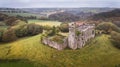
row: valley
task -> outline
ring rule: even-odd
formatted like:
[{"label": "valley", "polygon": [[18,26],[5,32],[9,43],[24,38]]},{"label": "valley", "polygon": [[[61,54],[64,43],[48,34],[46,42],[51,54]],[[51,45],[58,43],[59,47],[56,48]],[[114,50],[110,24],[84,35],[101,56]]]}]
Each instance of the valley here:
[{"label": "valley", "polygon": [[[54,67],[62,66],[64,65],[65,67],[69,66],[70,67],[77,66],[88,67],[96,67],[107,66],[112,67],[119,66],[120,58],[119,60],[120,53],[119,55],[120,50],[112,46],[112,44],[109,39],[109,35],[102,35],[98,36],[89,44],[83,48],[81,49],[74,50],[66,49],[62,51],[59,51],[55,49],[51,48],[48,47],[41,44],[39,39],[40,39],[41,34],[36,36],[31,37],[23,38],[11,43],[5,44],[0,45],[0,58],[3,59],[27,59],[33,63],[37,66],[40,67],[40,66],[47,67],[51,66],[49,67],[56,66]],[[10,50],[9,54],[6,57],[6,53]],[[27,66],[23,66],[21,67],[25,67]],[[2,65],[1,63],[0,65]],[[3,66],[5,66],[4,64]],[[13,64],[14,66],[14,63]]]},{"label": "valley", "polygon": [[[119,21],[120,15],[119,16],[120,11],[119,9],[111,8],[63,8],[59,9],[55,8],[23,8],[19,10],[17,9],[12,9],[13,11],[12,12],[14,13],[10,13],[8,12],[12,10],[11,9],[4,9],[8,11],[0,13],[0,67],[120,67],[120,37],[120,25]],[[62,41],[64,39],[62,37],[66,37],[68,36],[70,31],[70,27],[69,26],[71,22],[78,22],[78,25],[81,25],[83,22],[83,25],[88,24],[94,24],[95,26],[94,32],[95,34],[95,38],[92,38],[86,42],[85,46],[81,48],[76,48],[76,50],[73,50],[68,47],[62,50],[58,50],[48,46],[48,45],[42,43],[42,38],[47,35],[51,38],[53,37],[53,41],[60,42],[61,44],[61,40],[59,41],[58,41],[60,37],[57,36],[61,36],[61,37]],[[78,32],[75,28],[75,35],[79,35],[74,38],[78,39],[76,38],[81,34],[82,36],[82,32]],[[53,14],[49,15],[49,17],[44,16],[44,18],[41,13],[47,14],[53,12]],[[62,10],[64,10],[64,12],[58,12]],[[87,34],[89,33],[84,32]]]}]

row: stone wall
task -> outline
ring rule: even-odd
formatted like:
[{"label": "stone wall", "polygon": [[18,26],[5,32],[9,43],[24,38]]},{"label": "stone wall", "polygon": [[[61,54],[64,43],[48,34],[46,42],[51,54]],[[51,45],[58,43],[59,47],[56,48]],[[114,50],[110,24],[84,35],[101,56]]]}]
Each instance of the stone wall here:
[{"label": "stone wall", "polygon": [[[67,37],[62,40],[65,41],[61,44],[62,43],[58,43],[49,39],[49,36],[48,38],[44,38],[42,39],[42,43],[49,46],[54,48],[58,50],[62,50],[66,48],[67,47],[68,47],[74,50],[78,48],[81,48],[85,46],[86,42],[92,38],[96,37],[95,36],[95,25],[85,24],[87,25],[82,25],[77,27],[75,24],[76,23],[71,23],[69,26],[69,33],[68,37]],[[78,36],[76,33],[76,31],[79,31],[80,33]]]},{"label": "stone wall", "polygon": [[[69,24],[69,30],[68,43],[69,48],[73,49],[82,48],[84,45],[85,47],[86,42],[92,38],[96,37],[95,36],[95,25],[86,24],[78,26],[74,23],[70,23],[72,24]],[[76,35],[76,31],[79,31],[80,33],[80,35]]]},{"label": "stone wall", "polygon": [[43,38],[42,41],[42,43],[49,46],[54,48],[58,50],[62,50],[67,47],[68,42],[67,38],[64,39],[64,43],[62,44],[58,43],[53,41],[48,38]]}]

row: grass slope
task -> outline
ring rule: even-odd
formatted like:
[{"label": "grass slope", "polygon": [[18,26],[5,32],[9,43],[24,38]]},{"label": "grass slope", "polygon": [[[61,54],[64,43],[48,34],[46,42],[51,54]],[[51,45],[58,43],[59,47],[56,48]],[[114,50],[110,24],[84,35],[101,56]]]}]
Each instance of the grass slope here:
[{"label": "grass slope", "polygon": [[[83,48],[82,49],[74,50],[67,49],[62,51],[59,51],[44,45],[40,43],[40,39],[41,35],[36,35],[38,36],[28,37],[24,38],[17,41],[5,44],[1,44],[0,47],[0,59],[27,59],[35,64],[35,66],[40,67],[116,67],[120,65],[120,50],[112,46],[112,44],[109,39],[109,36],[107,35],[102,35],[97,37],[90,43]],[[21,67],[25,67],[27,66],[23,66]],[[1,62],[0,64],[1,66]]]}]

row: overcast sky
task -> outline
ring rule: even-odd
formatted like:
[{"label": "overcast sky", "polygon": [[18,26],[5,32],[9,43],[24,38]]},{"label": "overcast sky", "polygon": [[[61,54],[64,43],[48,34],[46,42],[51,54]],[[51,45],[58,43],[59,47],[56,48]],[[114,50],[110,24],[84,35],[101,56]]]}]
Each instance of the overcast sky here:
[{"label": "overcast sky", "polygon": [[45,7],[49,8],[50,7],[55,7],[53,8],[58,7],[62,7],[66,8],[67,6],[67,8],[74,7],[115,7],[120,8],[120,0],[0,0],[0,7],[8,7],[23,8],[45,8]]}]

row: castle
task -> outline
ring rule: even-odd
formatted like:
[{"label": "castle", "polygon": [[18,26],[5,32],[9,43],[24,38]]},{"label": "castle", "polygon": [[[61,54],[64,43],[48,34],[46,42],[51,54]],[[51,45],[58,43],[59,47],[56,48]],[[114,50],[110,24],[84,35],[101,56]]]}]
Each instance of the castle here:
[{"label": "castle", "polygon": [[81,48],[86,45],[85,44],[85,43],[92,38],[96,37],[95,36],[95,25],[93,24],[88,24],[76,22],[73,22],[69,24],[69,30],[68,43],[69,48],[74,49]]},{"label": "castle", "polygon": [[81,47],[85,46],[86,42],[92,38],[96,37],[95,36],[95,25],[93,24],[87,24],[80,22],[71,22],[73,23],[69,23],[69,33],[68,38],[67,36],[64,40],[63,38],[64,43],[62,44],[60,44],[56,42],[52,41],[48,38],[44,38],[42,41],[44,44],[57,49],[59,50],[63,50],[64,48],[68,47],[74,50],[78,48],[83,48]]}]

